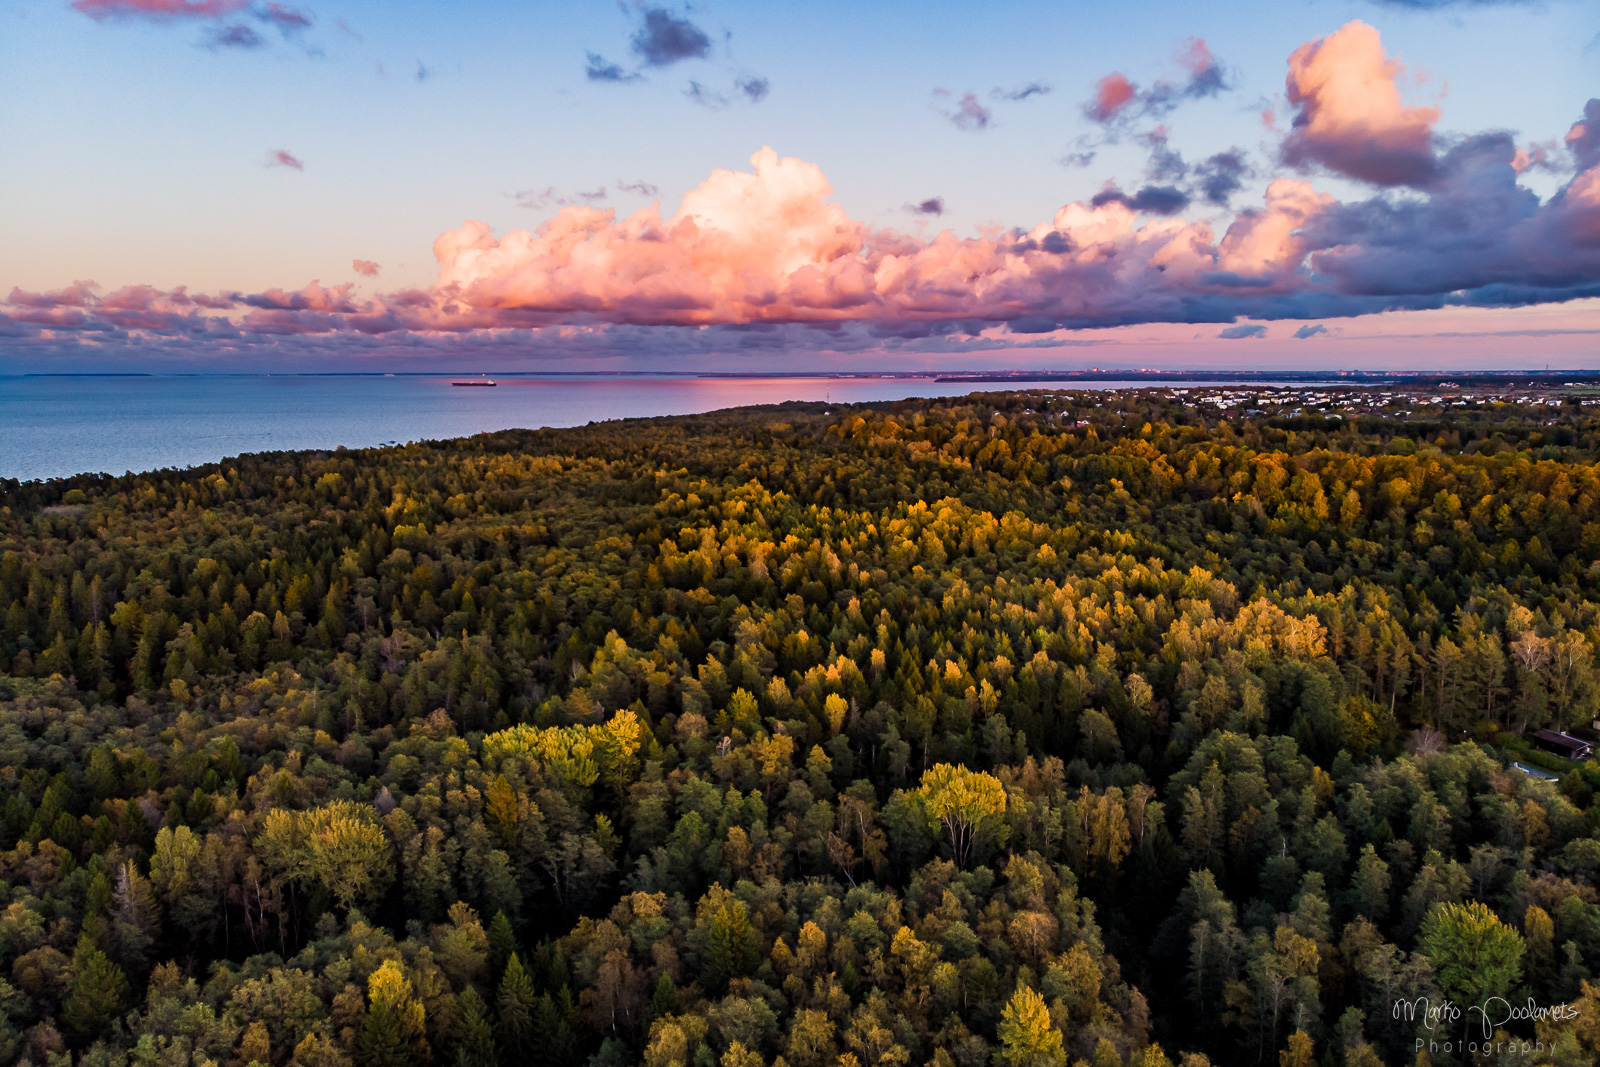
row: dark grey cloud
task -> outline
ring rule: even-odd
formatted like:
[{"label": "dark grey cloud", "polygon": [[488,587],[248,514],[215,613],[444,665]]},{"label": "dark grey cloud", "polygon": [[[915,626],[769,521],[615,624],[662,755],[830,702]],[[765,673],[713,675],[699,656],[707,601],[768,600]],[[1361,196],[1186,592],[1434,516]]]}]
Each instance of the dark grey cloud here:
[{"label": "dark grey cloud", "polygon": [[1294,332],[1293,337],[1302,340],[1311,338],[1320,335],[1326,335],[1328,332],[1327,328],[1321,323],[1307,324],[1300,327]]},{"label": "dark grey cloud", "polygon": [[646,197],[656,197],[659,193],[659,188],[654,184],[642,180],[631,183],[618,179],[615,185],[619,191]]},{"label": "dark grey cloud", "polygon": [[935,196],[916,203],[906,205],[905,210],[913,214],[927,216],[939,216],[944,213],[945,205],[942,197]]},{"label": "dark grey cloud", "polygon": [[1195,171],[1196,182],[1200,195],[1207,203],[1221,207],[1228,206],[1232,196],[1242,187],[1244,179],[1253,176],[1253,170],[1248,164],[1243,149],[1235,148],[1214,154],[1196,166]]},{"label": "dark grey cloud", "polygon": [[753,76],[742,76],[735,81],[735,90],[753,103],[759,103],[770,93],[770,84],[768,78]]},{"label": "dark grey cloud", "polygon": [[1125,193],[1113,186],[1103,190],[1091,199],[1091,206],[1098,207],[1110,202],[1120,202],[1136,212],[1165,216],[1174,214],[1184,209],[1191,202],[1188,194],[1173,186],[1145,186],[1132,195]]},{"label": "dark grey cloud", "polygon": [[712,43],[708,35],[693,23],[662,8],[647,8],[643,13],[643,23],[631,39],[630,47],[648,66],[663,67],[687,59],[705,58],[710,52]]},{"label": "dark grey cloud", "polygon": [[1263,324],[1242,324],[1221,330],[1216,336],[1223,339],[1257,339],[1265,337],[1268,328]]}]

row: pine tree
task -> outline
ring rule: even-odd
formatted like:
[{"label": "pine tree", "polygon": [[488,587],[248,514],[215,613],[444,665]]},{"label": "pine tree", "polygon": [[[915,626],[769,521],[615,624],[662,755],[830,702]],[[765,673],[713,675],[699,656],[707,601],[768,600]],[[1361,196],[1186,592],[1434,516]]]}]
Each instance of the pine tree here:
[{"label": "pine tree", "polygon": [[534,1062],[536,1047],[535,1007],[539,999],[533,983],[516,953],[512,952],[508,958],[498,992],[498,1034],[504,1062],[510,1066]]},{"label": "pine tree", "polygon": [[409,1067],[410,1050],[403,1034],[399,1016],[393,1005],[374,1003],[365,1015],[355,1048],[355,1061],[358,1067]]},{"label": "pine tree", "polygon": [[663,972],[657,983],[643,1020],[643,1030],[647,1033],[655,1019],[678,1012],[678,994],[676,986],[669,974]]},{"label": "pine tree", "polygon": [[536,1053],[531,1062],[541,1067],[563,1067],[567,1064],[577,1062],[578,1056],[577,1035],[573,1025],[573,1007],[569,990],[563,986],[556,996],[542,995],[535,1006],[533,1027]]},{"label": "pine tree", "polygon": [[497,1055],[493,1030],[488,1017],[487,1006],[474,987],[469,986],[457,999],[457,1016],[453,1032],[455,1067],[495,1067]]},{"label": "pine tree", "polygon": [[368,978],[369,1006],[357,1041],[356,1059],[360,1067],[410,1067],[429,1058],[429,1050],[425,1032],[425,1012],[421,1003],[413,996],[411,986],[399,964],[393,960],[387,960]]},{"label": "pine tree", "polygon": [[759,955],[745,909],[741,902],[732,901],[718,908],[713,917],[705,950],[702,973],[707,991],[721,993],[732,977],[749,974],[759,962]]},{"label": "pine tree", "polygon": [[516,937],[510,921],[504,911],[497,911],[487,930],[492,973],[498,982],[516,947]]},{"label": "pine tree", "polygon": [[61,1008],[61,1018],[74,1038],[84,1045],[103,1035],[108,1025],[122,1012],[127,996],[127,983],[124,973],[85,935],[80,937],[73,959],[74,978],[68,995]]}]

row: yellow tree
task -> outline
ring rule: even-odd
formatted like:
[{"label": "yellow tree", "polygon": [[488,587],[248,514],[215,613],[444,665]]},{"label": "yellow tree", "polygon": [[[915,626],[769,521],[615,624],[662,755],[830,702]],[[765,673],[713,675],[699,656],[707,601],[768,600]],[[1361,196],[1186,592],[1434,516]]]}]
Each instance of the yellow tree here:
[{"label": "yellow tree", "polygon": [[949,837],[955,862],[960,867],[966,867],[976,843],[991,822],[1005,812],[1006,796],[1000,781],[988,773],[971,771],[963,766],[937,764],[923,775],[919,792],[935,832],[942,828]]},{"label": "yellow tree", "polygon": [[1019,986],[1004,1011],[997,1032],[1002,1046],[998,1060],[1007,1067],[1064,1067],[1066,1059],[1061,1032],[1052,1027],[1048,1007],[1040,994],[1024,986]]}]

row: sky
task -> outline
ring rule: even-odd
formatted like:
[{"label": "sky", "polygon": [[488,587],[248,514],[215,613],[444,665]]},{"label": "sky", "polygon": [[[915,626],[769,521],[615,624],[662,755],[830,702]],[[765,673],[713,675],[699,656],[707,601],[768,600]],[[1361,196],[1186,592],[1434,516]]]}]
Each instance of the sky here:
[{"label": "sky", "polygon": [[10,0],[0,21],[0,370],[539,369],[849,371],[1034,367],[1379,368],[1600,367],[1600,6],[1586,0],[1295,0],[1207,2],[916,4],[270,2],[266,0]]}]

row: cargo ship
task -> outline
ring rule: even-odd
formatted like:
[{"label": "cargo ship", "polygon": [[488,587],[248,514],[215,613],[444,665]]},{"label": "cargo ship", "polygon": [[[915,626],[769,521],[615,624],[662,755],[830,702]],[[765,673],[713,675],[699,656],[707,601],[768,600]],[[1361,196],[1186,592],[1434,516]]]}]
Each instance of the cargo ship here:
[{"label": "cargo ship", "polygon": [[493,387],[497,384],[494,380],[485,378],[476,379],[458,380],[452,381],[451,385],[457,387]]}]

